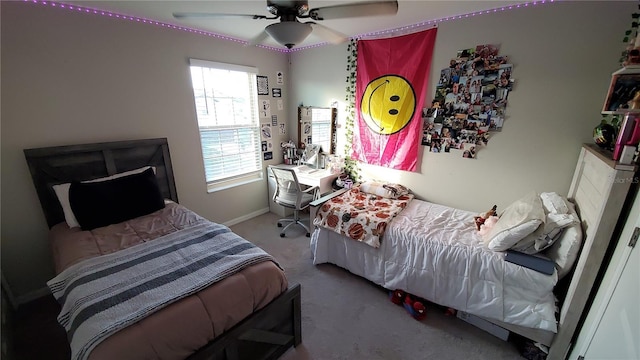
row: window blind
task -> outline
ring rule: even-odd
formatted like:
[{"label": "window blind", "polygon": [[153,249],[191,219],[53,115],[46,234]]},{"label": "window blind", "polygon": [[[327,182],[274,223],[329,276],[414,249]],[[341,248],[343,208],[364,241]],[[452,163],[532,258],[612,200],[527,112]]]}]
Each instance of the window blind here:
[{"label": "window blind", "polygon": [[207,60],[190,59],[190,65],[195,105],[203,157],[206,181],[210,190],[232,186],[262,177],[262,166],[256,82],[257,69],[252,67],[206,61]]},{"label": "window blind", "polygon": [[331,150],[331,111],[326,112],[326,109],[317,109],[313,108],[312,111],[312,131],[313,143],[317,144],[322,146],[322,151],[329,153]]}]

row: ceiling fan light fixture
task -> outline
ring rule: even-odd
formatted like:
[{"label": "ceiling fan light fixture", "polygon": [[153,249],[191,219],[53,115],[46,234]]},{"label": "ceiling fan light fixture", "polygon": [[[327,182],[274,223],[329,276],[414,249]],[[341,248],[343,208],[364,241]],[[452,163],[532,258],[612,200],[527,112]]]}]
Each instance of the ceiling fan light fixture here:
[{"label": "ceiling fan light fixture", "polygon": [[278,14],[278,8],[274,5],[269,4],[267,7],[268,12],[272,14],[277,16]]},{"label": "ceiling fan light fixture", "polygon": [[312,31],[311,25],[304,23],[297,22],[290,21],[292,22],[283,22],[271,24],[265,28],[265,31],[276,41],[280,44],[290,49],[295,45],[304,41]]},{"label": "ceiling fan light fixture", "polygon": [[302,16],[303,15],[309,10],[309,8],[308,4],[300,4],[297,9],[297,12],[298,16]]}]

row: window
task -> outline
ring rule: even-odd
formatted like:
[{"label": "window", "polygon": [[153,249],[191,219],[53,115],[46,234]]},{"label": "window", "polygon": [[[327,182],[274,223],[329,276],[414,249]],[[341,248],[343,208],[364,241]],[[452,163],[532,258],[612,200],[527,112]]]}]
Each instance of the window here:
[{"label": "window", "polygon": [[256,78],[257,69],[250,67],[191,59],[190,66],[193,89],[207,184],[210,192],[262,179],[260,132],[258,120]]}]

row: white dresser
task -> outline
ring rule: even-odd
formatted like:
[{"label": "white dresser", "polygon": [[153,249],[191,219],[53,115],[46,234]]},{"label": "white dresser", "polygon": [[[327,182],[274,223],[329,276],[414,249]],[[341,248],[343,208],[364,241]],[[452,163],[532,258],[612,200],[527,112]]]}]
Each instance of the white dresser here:
[{"label": "white dresser", "polygon": [[631,185],[635,180],[635,170],[633,166],[619,164],[611,159],[611,153],[601,150],[596,144],[584,144],[581,150],[568,196],[577,205],[577,209],[583,225],[584,239],[582,250],[575,266],[575,271],[567,292],[561,311],[558,325],[559,329],[553,340],[547,360],[556,360],[565,359],[575,332],[579,330],[578,326],[585,310],[606,253]]}]

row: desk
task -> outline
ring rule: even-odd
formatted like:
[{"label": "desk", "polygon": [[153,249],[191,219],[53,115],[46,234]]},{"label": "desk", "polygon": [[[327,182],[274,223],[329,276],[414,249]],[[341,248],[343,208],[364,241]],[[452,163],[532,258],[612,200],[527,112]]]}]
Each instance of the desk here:
[{"label": "desk", "polygon": [[[296,175],[300,183],[309,186],[319,186],[319,193],[322,195],[333,192],[332,183],[340,174],[333,174],[327,169],[320,169],[308,171],[308,167],[304,167],[293,165],[279,164],[278,167],[287,168],[292,168],[296,171]],[[291,216],[292,210],[277,204],[273,200],[276,184],[272,174],[267,166],[267,177],[269,189],[269,203],[270,211],[281,216]]]},{"label": "desk", "polygon": [[327,169],[320,169],[308,171],[298,170],[301,168],[297,166],[294,169],[299,182],[302,184],[310,186],[318,186],[320,195],[323,195],[333,191],[332,184],[335,179],[340,175],[338,174],[333,174]]},{"label": "desk", "polygon": [[[311,186],[318,186],[320,190],[320,194],[323,195],[333,191],[332,184],[335,179],[340,175],[338,174],[333,174],[327,169],[314,169],[304,166],[295,165],[279,164],[277,167],[294,169],[299,182],[304,185]],[[268,171],[268,176],[272,177],[271,173]]]}]

